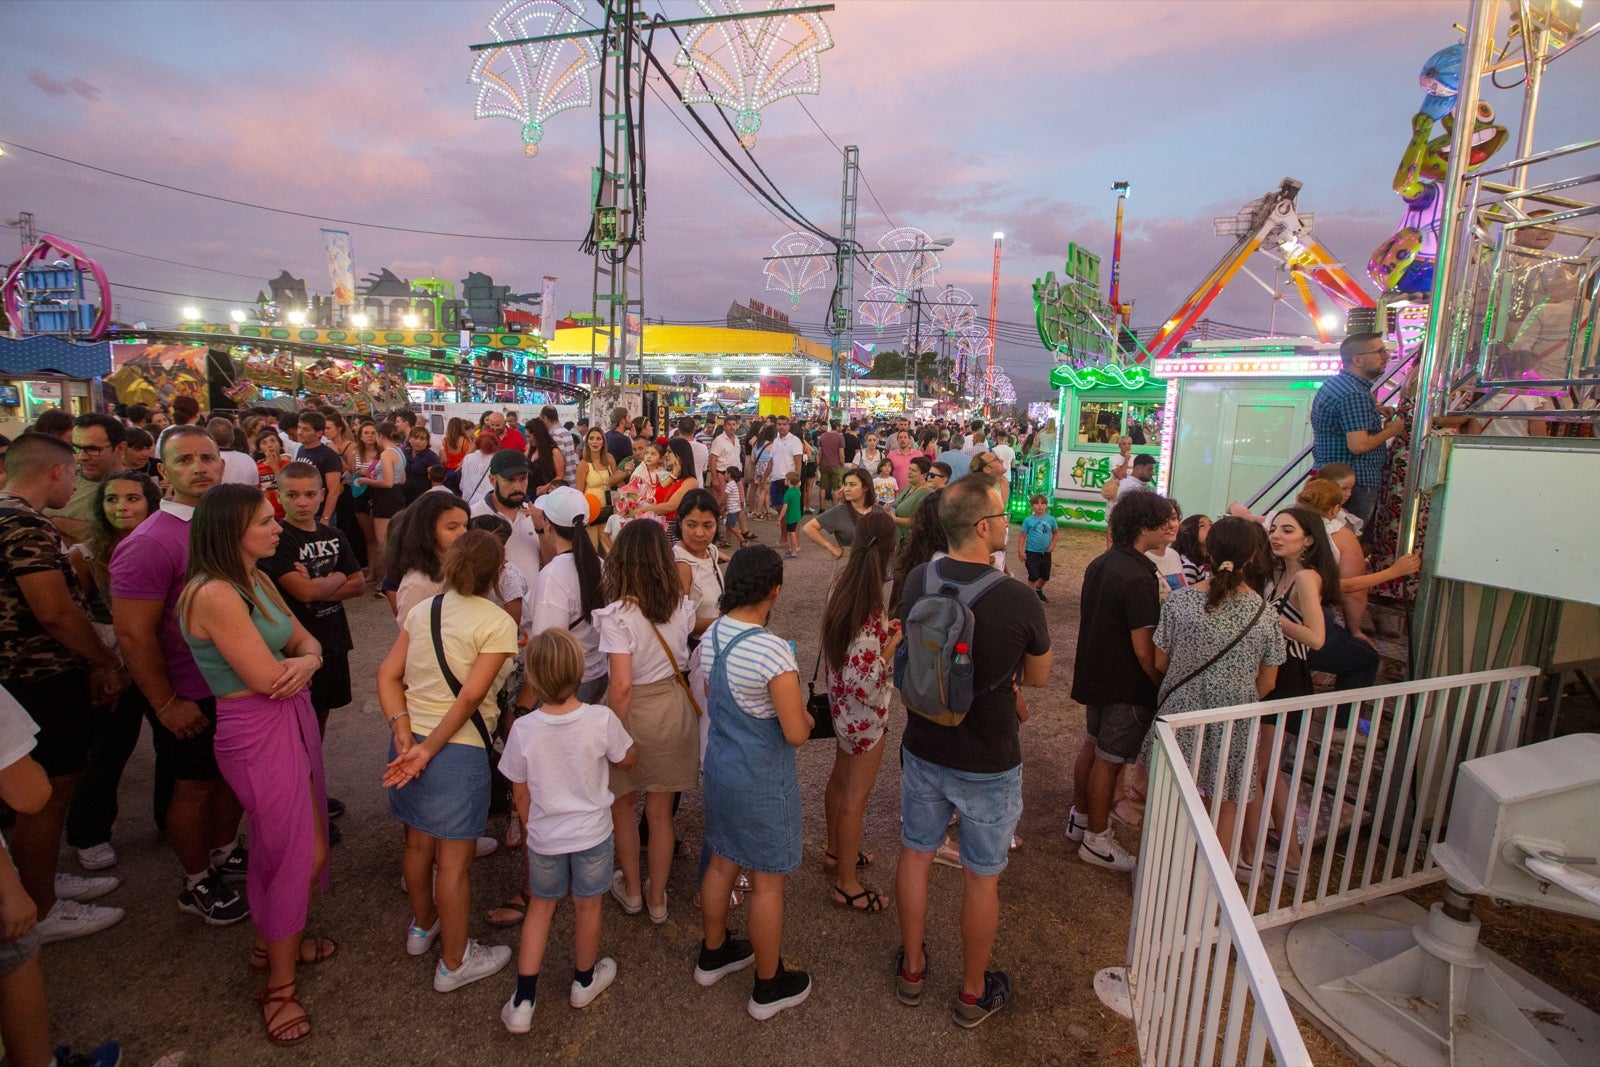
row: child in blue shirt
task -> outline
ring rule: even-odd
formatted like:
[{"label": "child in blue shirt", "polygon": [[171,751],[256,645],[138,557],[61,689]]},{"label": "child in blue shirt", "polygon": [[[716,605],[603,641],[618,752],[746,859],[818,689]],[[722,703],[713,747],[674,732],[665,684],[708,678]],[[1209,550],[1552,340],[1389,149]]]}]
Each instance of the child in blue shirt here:
[{"label": "child in blue shirt", "polygon": [[1030,501],[1032,513],[1021,522],[1022,537],[1018,541],[1027,573],[1028,582],[1042,602],[1047,600],[1042,588],[1050,578],[1053,554],[1058,542],[1059,534],[1055,518],[1047,514],[1049,500],[1042,494],[1035,494]]}]

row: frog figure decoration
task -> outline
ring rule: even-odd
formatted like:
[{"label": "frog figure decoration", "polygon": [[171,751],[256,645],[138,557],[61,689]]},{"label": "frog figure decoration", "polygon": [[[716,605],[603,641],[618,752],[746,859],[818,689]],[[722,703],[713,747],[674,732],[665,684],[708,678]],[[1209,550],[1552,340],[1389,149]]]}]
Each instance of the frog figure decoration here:
[{"label": "frog figure decoration", "polygon": [[[1436,52],[1425,64],[1418,80],[1425,93],[1422,105],[1412,119],[1412,135],[1405,147],[1392,186],[1407,206],[1399,230],[1371,253],[1367,274],[1386,292],[1425,293],[1431,291],[1438,249],[1444,193],[1443,186],[1454,129],[1464,47],[1459,43]],[[1495,123],[1493,108],[1480,101],[1476,110],[1467,171],[1476,170],[1505,144],[1509,131]],[[1435,135],[1436,123],[1444,132]]]}]

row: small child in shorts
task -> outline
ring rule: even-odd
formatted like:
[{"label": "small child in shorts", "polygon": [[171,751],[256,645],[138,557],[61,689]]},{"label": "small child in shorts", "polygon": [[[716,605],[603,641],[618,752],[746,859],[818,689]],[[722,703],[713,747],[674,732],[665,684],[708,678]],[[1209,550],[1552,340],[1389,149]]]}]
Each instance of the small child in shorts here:
[{"label": "small child in shorts", "polygon": [[1026,568],[1028,583],[1041,601],[1047,600],[1043,590],[1051,575],[1053,553],[1058,543],[1059,533],[1055,517],[1048,515],[1048,499],[1042,494],[1034,494],[1030,500],[1031,514],[1021,522],[1022,536],[1019,540],[1019,550]]},{"label": "small child in shorts", "polygon": [[799,555],[798,525],[802,516],[802,499],[800,489],[801,475],[792,471],[785,476],[786,489],[783,496],[782,517],[784,535],[788,543],[787,559],[797,559]]},{"label": "small child in shorts", "polygon": [[607,707],[581,703],[574,697],[584,671],[584,651],[570,632],[553,627],[531,638],[524,657],[527,680],[541,706],[514,722],[498,767],[513,784],[513,803],[526,831],[529,903],[523,922],[518,956],[516,990],[502,1008],[501,1019],[509,1033],[522,1034],[530,1031],[539,976],[554,914],[559,901],[570,894],[574,905],[574,974],[568,999],[574,1008],[586,1008],[613,982],[618,968],[613,958],[599,958],[603,895],[611,888],[614,868],[609,764],[629,770],[635,763],[634,744],[618,719]]},{"label": "small child in shorts", "polygon": [[748,543],[753,537],[745,523],[742,505],[742,492],[740,487],[744,477],[744,471],[736,465],[725,469],[724,494],[725,531],[729,538],[737,538],[743,543]]}]

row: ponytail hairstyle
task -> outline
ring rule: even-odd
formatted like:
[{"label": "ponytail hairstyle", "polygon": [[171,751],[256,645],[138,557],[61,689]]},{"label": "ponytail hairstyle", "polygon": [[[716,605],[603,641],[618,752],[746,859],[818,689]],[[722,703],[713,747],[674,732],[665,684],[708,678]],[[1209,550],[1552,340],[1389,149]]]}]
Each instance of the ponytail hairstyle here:
[{"label": "ponytail hairstyle", "polygon": [[[753,545],[735,551],[726,569],[724,589],[719,601],[719,609],[725,614],[733,610],[763,602],[783,580],[783,562],[777,551],[768,545]],[[630,523],[628,529],[637,523]]]},{"label": "ponytail hairstyle", "polygon": [[468,529],[445,554],[442,565],[445,585],[450,590],[467,597],[484,597],[494,587],[503,565],[504,555],[499,539],[489,531]]},{"label": "ponytail hairstyle", "polygon": [[[1301,564],[1304,569],[1315,572],[1321,580],[1319,599],[1324,607],[1337,607],[1341,604],[1340,587],[1341,578],[1338,564],[1334,561],[1333,551],[1322,516],[1304,507],[1291,507],[1278,512],[1276,517],[1288,515],[1312,541],[1311,545],[1302,553]],[[1281,573],[1282,565],[1277,559],[1272,560],[1273,573]]]},{"label": "ponytail hairstyle", "polygon": [[1212,574],[1207,600],[1207,610],[1214,610],[1241,588],[1250,589],[1248,570],[1259,553],[1260,540],[1256,535],[1258,524],[1233,516],[1229,516],[1216,520],[1207,536],[1206,551]]},{"label": "ponytail hairstyle", "polygon": [[1296,501],[1298,505],[1314,512],[1321,516],[1330,518],[1336,515],[1343,501],[1343,493],[1335,481],[1321,476],[1309,480],[1297,495]]},{"label": "ponytail hairstyle", "polygon": [[554,535],[568,546],[577,573],[580,603],[580,620],[586,623],[592,622],[592,613],[606,604],[602,563],[597,551],[586,532],[586,516],[578,515],[572,526],[562,526],[551,521],[549,515],[545,514],[545,521]]},{"label": "ponytail hairstyle", "polygon": [[897,525],[888,513],[875,510],[860,516],[855,528],[855,538],[845,567],[828,596],[822,622],[822,646],[824,657],[835,672],[843,668],[851,644],[872,616],[884,611],[883,587],[884,577],[893,558],[897,539]]}]

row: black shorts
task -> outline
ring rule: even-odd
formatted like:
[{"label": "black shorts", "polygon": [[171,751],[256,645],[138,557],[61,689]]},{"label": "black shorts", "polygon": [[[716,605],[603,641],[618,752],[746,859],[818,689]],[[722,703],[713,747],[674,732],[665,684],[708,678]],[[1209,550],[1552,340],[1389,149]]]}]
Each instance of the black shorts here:
[{"label": "black shorts", "polygon": [[309,685],[309,693],[313,708],[320,718],[330,711],[350,704],[352,700],[348,653],[328,654],[323,664],[314,674]]},{"label": "black shorts", "polygon": [[371,516],[376,519],[391,519],[407,506],[403,491],[397,487],[387,488],[368,489],[364,496],[371,498]]},{"label": "black shorts", "polygon": [[805,462],[802,466],[802,479],[809,479],[816,478],[818,467],[816,462]]},{"label": "black shorts", "polygon": [[1044,582],[1050,580],[1052,564],[1052,555],[1047,552],[1038,552],[1026,551],[1025,556],[1025,562],[1028,580]]},{"label": "black shorts", "polygon": [[1086,709],[1086,734],[1094,742],[1097,757],[1113,763],[1132,763],[1138,758],[1146,736],[1155,718],[1155,709],[1129,704],[1110,704],[1106,705],[1089,705]]},{"label": "black shorts", "polygon": [[153,709],[148,717],[152,727],[152,741],[155,752],[158,775],[171,780],[186,781],[215,781],[221,778],[214,752],[214,741],[216,717],[216,701],[213,696],[194,701],[210,723],[210,727],[198,736],[180,739],[162,724]]},{"label": "black shorts", "polygon": [[38,727],[36,746],[30,754],[51,778],[80,774],[86,769],[92,733],[89,672],[85,669],[74,669],[38,681],[9,684],[8,689]]},{"label": "black shorts", "polygon": [[783,522],[783,530],[785,534],[790,534],[795,533],[799,524],[798,522]]}]

